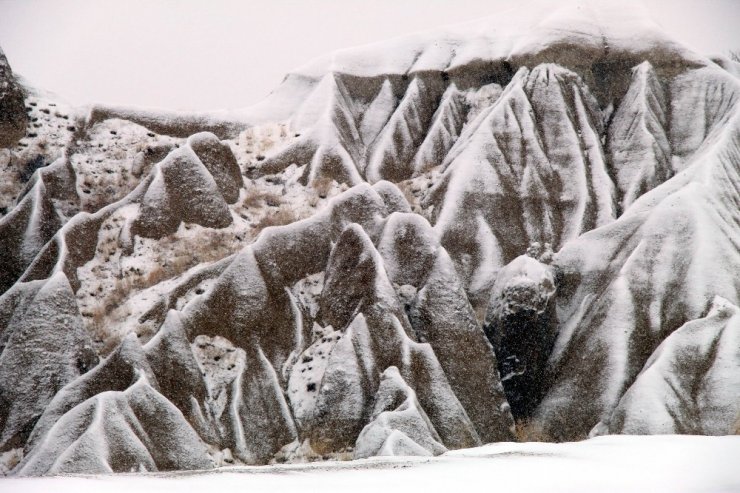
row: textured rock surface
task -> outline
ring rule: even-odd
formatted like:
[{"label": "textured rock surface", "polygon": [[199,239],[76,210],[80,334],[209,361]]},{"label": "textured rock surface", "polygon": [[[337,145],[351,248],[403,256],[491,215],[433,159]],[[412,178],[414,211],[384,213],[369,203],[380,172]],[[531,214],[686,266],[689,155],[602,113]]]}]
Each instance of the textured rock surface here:
[{"label": "textured rock surface", "polygon": [[737,369],[736,363],[740,357],[740,309],[718,296],[712,303],[709,313],[703,318],[686,323],[664,340],[648,361],[637,378],[624,395],[608,422],[597,425],[595,432],[634,434],[692,434],[715,435],[737,434],[736,421],[740,411],[740,373]]},{"label": "textured rock surface", "polygon": [[2,343],[0,350],[0,420],[2,424],[1,449],[15,448],[25,443],[31,431],[51,400],[65,384],[87,371],[97,363],[97,358],[88,335],[83,328],[73,293],[64,274],[60,273],[47,280],[18,285],[0,299],[5,323],[0,332]]},{"label": "textured rock surface", "polygon": [[555,310],[555,286],[554,269],[527,255],[522,255],[500,270],[494,285],[484,327],[494,349],[498,363],[498,368],[508,401],[515,416],[525,418],[529,416],[541,398],[546,387],[545,376],[548,358],[557,334],[558,325]]},{"label": "textured rock surface", "polygon": [[603,134],[602,115],[595,99],[578,75],[557,65],[545,64],[531,69],[521,68],[496,103],[485,110],[467,127],[448,155],[444,174],[432,193],[430,203],[434,205],[435,223],[443,244],[456,262],[469,290],[476,292],[491,282],[491,270],[504,265],[526,250],[531,242],[551,243],[556,250],[582,233],[613,221],[615,216],[613,184],[609,178],[599,136]]},{"label": "textured rock surface", "polygon": [[670,144],[667,131],[669,115],[665,90],[650,62],[644,62],[633,69],[632,81],[612,120],[608,135],[609,150],[612,156],[612,166],[616,174],[616,183],[620,196],[622,211],[641,195],[665,181],[673,174]]},{"label": "textured rock surface", "polygon": [[23,273],[38,253],[48,242],[62,225],[61,220],[50,197],[45,185],[42,180],[34,186],[23,198],[10,214],[0,219],[0,258],[4,267],[0,275],[0,284],[4,290],[9,289]]},{"label": "textured rock surface", "polygon": [[151,182],[142,200],[139,218],[133,224],[132,233],[148,237],[159,237],[175,232],[181,221],[192,223],[211,228],[222,228],[228,226],[231,222],[230,212],[221,191],[226,190],[231,202],[235,201],[237,183],[229,175],[228,170],[219,168],[218,157],[212,150],[205,149],[204,138],[197,138],[190,141],[208,160],[219,178],[220,185],[190,146],[172,151],[163,161],[156,166]]},{"label": "textured rock surface", "polygon": [[354,453],[354,458],[363,458],[372,456],[405,455],[437,455],[447,451],[418,401],[414,392],[403,380],[396,367],[390,367],[382,374],[369,424],[365,426],[358,438]]},{"label": "textured rock surface", "polygon": [[4,148],[13,146],[25,135],[28,122],[28,118],[24,102],[24,94],[22,89],[15,79],[4,52],[0,49],[0,147]]},{"label": "textured rock surface", "polygon": [[191,136],[188,140],[188,144],[214,179],[222,196],[227,203],[232,204],[239,198],[239,191],[243,184],[240,170],[236,159],[228,145],[221,142],[214,134],[203,132]]},{"label": "textured rock surface", "polygon": [[[740,362],[737,337],[740,300],[740,82],[726,61],[719,65],[671,40],[635,9],[575,0],[552,16],[529,11],[335,53],[292,72],[264,104],[228,116],[174,115],[95,106],[87,113],[62,108],[25,87],[23,94],[34,133],[2,132],[0,211],[0,450],[14,457],[16,474],[148,471],[384,455],[436,455],[447,450],[516,439],[573,440],[600,433],[737,433]],[[0,83],[19,87],[2,58]]]},{"label": "textured rock surface", "polygon": [[177,408],[142,379],[125,391],[101,393],[77,406],[60,418],[49,431],[44,440],[19,466],[19,475],[125,472],[136,472],[181,469],[205,469],[213,466],[205,445],[185,420]]},{"label": "textured rock surface", "polygon": [[559,333],[550,362],[551,384],[536,413],[552,434],[560,438],[584,436],[592,424],[607,418],[660,342],[685,323],[701,317],[710,301],[718,295],[736,304],[740,290],[736,273],[740,265],[738,242],[738,164],[740,133],[736,123],[725,130],[725,135],[700,154],[691,167],[640,199],[615,223],[584,235],[561,250],[552,262],[561,273],[557,301]]}]

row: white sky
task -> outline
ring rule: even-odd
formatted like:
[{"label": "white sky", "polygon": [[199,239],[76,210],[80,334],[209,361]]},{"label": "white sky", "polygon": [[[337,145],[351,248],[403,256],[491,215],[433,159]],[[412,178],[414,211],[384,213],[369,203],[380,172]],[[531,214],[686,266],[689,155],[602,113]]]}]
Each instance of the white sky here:
[{"label": "white sky", "polygon": [[[326,52],[488,15],[517,6],[522,0],[198,0],[0,0],[0,43],[14,69],[37,86],[55,92],[72,103],[100,102],[179,109],[239,108],[259,101],[278,85],[288,71]],[[643,0],[665,31],[704,54],[726,54],[729,49],[740,49],[740,0]]]}]

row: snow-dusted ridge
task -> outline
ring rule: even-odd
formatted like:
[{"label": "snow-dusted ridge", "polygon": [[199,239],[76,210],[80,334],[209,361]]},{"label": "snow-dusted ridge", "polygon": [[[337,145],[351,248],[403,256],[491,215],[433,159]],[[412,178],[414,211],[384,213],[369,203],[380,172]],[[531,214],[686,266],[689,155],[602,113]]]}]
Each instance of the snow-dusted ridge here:
[{"label": "snow-dusted ridge", "polygon": [[313,60],[289,73],[284,82],[264,101],[245,111],[246,118],[288,118],[321,78],[330,73],[359,77],[378,77],[429,72],[463,73],[471,67],[505,74],[507,64],[533,66],[545,60],[570,65],[588,66],[597,61],[642,60],[658,54],[667,66],[677,62],[699,65],[712,64],[709,58],[699,55],[683,44],[670,38],[651,17],[639,0],[616,3],[605,0],[571,0],[560,2],[556,11],[547,0],[530,0],[515,8],[492,16],[357,47],[339,50]]},{"label": "snow-dusted ridge", "polygon": [[701,433],[724,436],[740,432],[740,355],[737,351],[740,254],[740,82],[731,63],[715,63],[665,36],[639,7],[575,0],[550,11],[536,1],[516,12],[336,53],[295,70],[261,105],[231,113],[191,115],[106,107],[71,109],[39,92],[24,92],[5,62],[0,64],[0,107],[11,109],[1,144],[0,241],[0,471],[20,475],[157,471],[406,455],[428,456],[509,440],[569,441],[607,433]]}]

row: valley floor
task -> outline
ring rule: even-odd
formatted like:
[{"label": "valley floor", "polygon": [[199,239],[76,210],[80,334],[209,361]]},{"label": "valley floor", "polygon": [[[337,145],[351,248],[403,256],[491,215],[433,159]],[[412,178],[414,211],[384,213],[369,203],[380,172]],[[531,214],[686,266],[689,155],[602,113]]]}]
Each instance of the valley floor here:
[{"label": "valley floor", "polygon": [[718,493],[740,492],[740,437],[670,436],[607,436],[580,442],[558,444],[544,443],[501,443],[451,452],[435,458],[376,458],[350,462],[331,462],[253,467],[233,467],[204,472],[161,473],[0,479],[0,488],[4,493],[65,492],[83,493],[152,492],[156,493],[219,491],[330,493],[339,492],[405,492],[510,491],[518,493],[537,492],[697,492]]}]

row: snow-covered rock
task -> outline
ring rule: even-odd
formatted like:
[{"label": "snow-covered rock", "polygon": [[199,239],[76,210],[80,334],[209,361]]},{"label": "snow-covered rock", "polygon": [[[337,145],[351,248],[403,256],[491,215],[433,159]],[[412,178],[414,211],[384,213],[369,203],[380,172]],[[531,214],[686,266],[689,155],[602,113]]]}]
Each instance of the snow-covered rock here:
[{"label": "snow-covered rock", "polygon": [[374,456],[438,455],[445,452],[446,448],[441,444],[441,440],[416,398],[414,391],[405,383],[397,368],[392,366],[386,369],[382,374],[369,424],[365,426],[358,438],[353,455],[357,459]]},{"label": "snow-covered rock", "polygon": [[102,361],[90,371],[70,382],[58,391],[46,408],[34,427],[26,445],[30,451],[44,440],[49,431],[60,418],[75,407],[103,392],[122,392],[137,382],[142,375],[146,377],[150,385],[157,385],[156,378],[151,369],[141,346],[135,336],[131,335],[122,341],[113,353]]},{"label": "snow-covered rock", "polygon": [[[671,40],[636,7],[572,0],[545,14],[538,0],[512,13],[335,53],[295,70],[261,105],[235,113],[190,115],[98,106],[82,110],[62,107],[26,86],[27,134],[0,142],[0,443],[1,467],[23,475],[206,468],[213,466],[392,455],[437,455],[447,450],[518,439],[574,440],[592,433],[737,433],[737,308],[740,289],[740,81],[730,60],[712,61]],[[18,83],[0,56],[0,83]]]},{"label": "snow-covered rock", "polygon": [[63,273],[59,273],[47,280],[17,284],[0,299],[3,325],[0,329],[0,418],[1,425],[0,449],[5,450],[24,445],[35,424],[54,397],[66,383],[86,372],[97,363],[98,358],[93,349],[89,335],[84,330],[72,289]]},{"label": "snow-covered rock", "polygon": [[499,271],[492,292],[484,327],[497,357],[499,373],[506,393],[506,397],[516,418],[525,418],[533,411],[546,387],[545,374],[547,364],[557,332],[557,321],[554,302],[556,291],[554,269],[547,265],[527,255],[521,255]]},{"label": "snow-covered rock", "polygon": [[[384,179],[396,182],[409,178],[415,173],[414,156],[428,134],[444,88],[444,80],[440,77],[428,77],[416,76],[409,84],[403,97],[378,136],[370,145],[370,154],[365,171],[368,180],[372,182]],[[432,139],[441,137],[431,136]]]},{"label": "snow-covered rock", "polygon": [[498,100],[469,124],[448,154],[446,171],[430,194],[430,204],[434,206],[435,224],[444,245],[456,262],[469,290],[476,293],[492,281],[491,269],[501,267],[525,251],[531,242],[551,243],[556,249],[584,232],[611,222],[615,218],[614,188],[608,173],[600,138],[603,133],[602,115],[597,103],[582,80],[574,73],[556,65],[546,64],[531,69],[521,68]]},{"label": "snow-covered rock", "polygon": [[207,448],[176,407],[150,386],[144,377],[124,392],[103,392],[87,400],[64,415],[48,432],[44,440],[20,463],[18,474],[27,475],[86,473],[134,472],[189,469],[206,469],[214,467]]},{"label": "snow-covered rock", "polygon": [[3,268],[0,274],[0,289],[7,290],[17,281],[39,252],[48,242],[62,225],[61,219],[51,198],[44,181],[40,179],[23,198],[10,214],[0,219],[0,260],[2,260]]},{"label": "snow-covered rock", "polygon": [[179,313],[171,309],[157,334],[142,348],[151,374],[150,380],[155,380],[161,394],[177,407],[194,429],[202,435],[208,438],[209,428],[206,407],[206,403],[209,396],[209,389],[202,376],[202,370],[193,352]]},{"label": "snow-covered rock", "polygon": [[4,148],[13,146],[25,135],[28,122],[28,117],[24,103],[24,94],[22,89],[15,78],[5,56],[4,52],[0,49],[0,147]]},{"label": "snow-covered rock", "polygon": [[206,149],[203,137],[191,141],[202,154],[206,155],[211,166],[218,173],[220,183],[216,182],[193,148],[189,146],[172,151],[154,170],[153,178],[142,200],[139,216],[133,224],[132,233],[147,237],[159,237],[175,232],[181,221],[198,224],[210,228],[222,228],[228,226],[232,220],[227,203],[220,190],[225,186],[232,203],[239,187],[232,179],[230,187],[227,181],[230,177],[224,176],[227,172],[221,170]]},{"label": "snow-covered rock", "polygon": [[214,179],[222,196],[228,204],[232,204],[239,199],[239,191],[243,186],[243,181],[237,161],[229,146],[218,139],[215,135],[205,132],[192,135],[188,140],[188,144]]},{"label": "snow-covered rock", "polygon": [[607,139],[612,160],[611,165],[616,175],[616,182],[621,199],[620,205],[624,211],[641,195],[665,181],[673,174],[670,144],[667,131],[669,114],[665,90],[650,62],[644,62],[633,69],[632,81],[626,94],[616,111],[611,123]]},{"label": "snow-covered rock", "polygon": [[683,434],[724,435],[736,433],[737,420],[740,414],[740,355],[740,308],[717,296],[713,301],[709,311],[705,317],[688,322],[665,339],[652,355],[635,381],[621,399],[619,404],[607,422],[598,424],[594,432],[633,434]]},{"label": "snow-covered rock", "polygon": [[640,198],[613,224],[587,233],[564,247],[555,257],[553,264],[559,272],[557,306],[559,333],[550,362],[551,384],[536,414],[552,435],[560,438],[582,436],[599,421],[608,419],[623,394],[633,382],[650,356],[662,341],[685,323],[701,317],[716,295],[736,305],[739,301],[740,285],[735,274],[740,267],[738,198],[740,131],[736,112],[735,121],[727,125],[711,142],[707,142],[687,169]]}]

